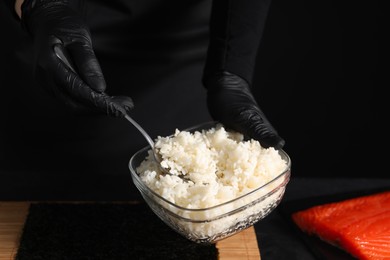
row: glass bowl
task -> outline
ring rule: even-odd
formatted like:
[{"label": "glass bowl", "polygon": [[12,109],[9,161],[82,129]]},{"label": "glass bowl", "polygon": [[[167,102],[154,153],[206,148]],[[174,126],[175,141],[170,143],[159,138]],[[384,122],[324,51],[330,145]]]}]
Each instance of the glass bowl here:
[{"label": "glass bowl", "polygon": [[[131,158],[129,162],[129,167],[133,182],[152,211],[164,222],[174,230],[186,238],[194,242],[206,244],[214,243],[237,233],[253,225],[257,222],[265,217],[278,206],[284,195],[286,186],[289,181],[291,172],[291,160],[287,153],[282,150],[277,151],[281,157],[286,163],[286,167],[282,172],[269,182],[253,190],[246,194],[221,204],[206,208],[198,209],[185,208],[175,204],[162,197],[147,186],[141,179],[138,174],[136,169],[146,157],[151,147],[147,146],[135,153]],[[185,131],[194,132],[195,130],[208,129],[215,126],[217,122],[209,122],[182,130]]]}]

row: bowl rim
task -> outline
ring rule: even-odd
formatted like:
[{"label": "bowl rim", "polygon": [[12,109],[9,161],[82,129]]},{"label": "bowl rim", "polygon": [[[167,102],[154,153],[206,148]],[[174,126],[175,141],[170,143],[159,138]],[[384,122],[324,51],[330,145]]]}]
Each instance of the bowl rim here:
[{"label": "bowl rim", "polygon": [[[180,206],[166,199],[147,186],[140,178],[135,169],[131,166],[133,161],[139,154],[143,153],[147,153],[151,146],[147,145],[139,150],[131,156],[129,161],[128,166],[133,177],[135,177],[137,181],[141,184],[151,193],[155,196],[172,206],[180,210],[182,210],[194,212],[198,212],[212,210],[232,203],[242,199],[255,193],[261,189],[271,184],[286,174],[290,175],[291,167],[291,159],[289,155],[282,149],[277,150],[279,154],[282,154],[286,162],[286,166],[284,170],[278,175],[274,178],[268,182],[251,191],[240,196],[230,200],[210,207],[204,208],[188,208]],[[288,176],[287,180],[286,180],[277,187],[276,187],[262,196],[261,198],[268,195],[272,195],[275,191],[277,189],[281,186],[286,186],[290,176]],[[182,131],[187,131],[192,130],[200,126],[219,123],[215,121],[211,121],[204,123],[191,127],[181,130]]]}]

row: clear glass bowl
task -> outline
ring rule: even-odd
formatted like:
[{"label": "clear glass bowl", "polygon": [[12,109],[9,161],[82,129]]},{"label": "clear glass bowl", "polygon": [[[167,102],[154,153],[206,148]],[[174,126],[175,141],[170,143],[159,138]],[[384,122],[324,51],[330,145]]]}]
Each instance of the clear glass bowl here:
[{"label": "clear glass bowl", "polygon": [[[148,146],[133,154],[129,162],[129,168],[131,172],[132,180],[146,202],[155,214],[163,221],[174,230],[188,239],[197,243],[213,243],[235,234],[251,226],[265,217],[278,206],[284,195],[286,186],[289,181],[291,172],[291,160],[287,153],[283,150],[279,150],[279,154],[286,162],[286,166],[285,170],[272,180],[260,187],[244,195],[229,201],[212,207],[200,209],[194,209],[184,208],[173,203],[165,199],[146,186],[137,173],[136,169],[146,157],[150,147]],[[215,126],[217,122],[209,122],[184,130],[192,132],[196,130],[207,129]]]}]

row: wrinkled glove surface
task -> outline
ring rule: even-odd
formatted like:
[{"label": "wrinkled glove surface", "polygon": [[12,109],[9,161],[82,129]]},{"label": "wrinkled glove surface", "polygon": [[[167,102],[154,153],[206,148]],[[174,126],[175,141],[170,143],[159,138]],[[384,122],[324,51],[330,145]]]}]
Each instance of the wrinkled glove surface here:
[{"label": "wrinkled glove surface", "polygon": [[204,84],[207,89],[207,103],[209,111],[214,120],[219,121],[227,127],[242,133],[251,138],[258,140],[263,147],[274,147],[275,149],[279,149],[283,148],[285,141],[279,136],[277,132],[260,109],[255,99],[252,94],[248,83],[237,75],[224,71],[208,78],[204,82]]},{"label": "wrinkled glove surface", "polygon": [[[130,97],[124,96],[110,96],[105,93],[106,89],[106,85],[103,74],[98,61],[93,50],[90,32],[88,28],[75,8],[71,5],[71,1],[63,0],[25,0],[22,6],[22,17],[21,17],[23,28],[29,32],[33,38],[34,60],[34,74],[39,84],[43,87],[50,93],[75,110],[87,111],[99,110],[106,114],[111,116],[122,117],[133,107],[133,103]],[[63,52],[70,64],[70,66],[56,56],[55,48]]]}]

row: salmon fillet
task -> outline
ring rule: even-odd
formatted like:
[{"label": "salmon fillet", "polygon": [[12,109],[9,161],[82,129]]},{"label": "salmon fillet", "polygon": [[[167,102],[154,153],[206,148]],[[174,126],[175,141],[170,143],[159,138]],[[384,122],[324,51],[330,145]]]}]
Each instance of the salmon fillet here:
[{"label": "salmon fillet", "polygon": [[386,191],[378,193],[354,198],[332,203],[323,204],[293,213],[292,218],[295,224],[304,232],[310,235],[316,235],[321,239],[342,249],[358,259],[366,260],[381,260],[390,259],[390,191]]}]

